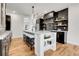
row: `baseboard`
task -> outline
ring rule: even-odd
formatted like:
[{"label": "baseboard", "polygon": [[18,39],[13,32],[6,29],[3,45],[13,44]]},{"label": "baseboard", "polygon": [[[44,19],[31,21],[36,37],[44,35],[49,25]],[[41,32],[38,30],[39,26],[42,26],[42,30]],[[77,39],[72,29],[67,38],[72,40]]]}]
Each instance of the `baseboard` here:
[{"label": "baseboard", "polygon": [[78,45],[79,47],[79,43],[68,41],[67,40],[67,44]]}]

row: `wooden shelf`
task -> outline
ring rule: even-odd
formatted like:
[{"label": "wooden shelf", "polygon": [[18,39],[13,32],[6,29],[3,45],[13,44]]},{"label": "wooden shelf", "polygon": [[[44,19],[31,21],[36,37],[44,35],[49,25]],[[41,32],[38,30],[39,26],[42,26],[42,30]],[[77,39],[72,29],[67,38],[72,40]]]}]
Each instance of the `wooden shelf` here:
[{"label": "wooden shelf", "polygon": [[62,27],[66,27],[68,25],[53,25],[55,26]]},{"label": "wooden shelf", "polygon": [[55,22],[48,22],[50,21],[46,22],[48,21],[43,22],[46,24],[53,23]]},{"label": "wooden shelf", "polygon": [[69,20],[54,20],[57,22],[67,21]]},{"label": "wooden shelf", "polygon": [[53,16],[52,18],[45,19],[43,23],[47,24],[51,23],[55,23],[54,22]]},{"label": "wooden shelf", "polygon": [[49,17],[51,18],[44,18],[44,20],[54,19],[54,17]]}]

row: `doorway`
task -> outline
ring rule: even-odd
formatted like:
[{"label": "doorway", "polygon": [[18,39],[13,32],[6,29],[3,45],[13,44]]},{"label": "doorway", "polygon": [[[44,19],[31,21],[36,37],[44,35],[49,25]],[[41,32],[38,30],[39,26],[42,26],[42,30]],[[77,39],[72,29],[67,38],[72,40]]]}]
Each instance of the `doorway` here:
[{"label": "doorway", "polygon": [[10,15],[6,15],[6,30],[9,31],[11,30],[11,16]]}]

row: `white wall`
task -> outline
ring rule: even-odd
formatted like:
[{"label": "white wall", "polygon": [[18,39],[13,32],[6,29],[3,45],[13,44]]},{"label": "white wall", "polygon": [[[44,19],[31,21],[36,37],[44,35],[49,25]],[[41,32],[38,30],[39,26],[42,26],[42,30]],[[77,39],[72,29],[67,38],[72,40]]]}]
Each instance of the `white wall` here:
[{"label": "white wall", "polygon": [[[13,36],[13,38],[22,37],[23,36],[24,24],[24,18],[28,18],[29,16],[22,15],[17,13],[18,12],[13,13],[12,11],[7,9],[6,12],[6,14],[11,16],[11,29]],[[30,19],[26,20],[27,21]]]},{"label": "white wall", "polygon": [[11,16],[11,30],[13,34],[13,38],[16,37],[22,37],[23,28],[24,22],[24,16],[16,14],[8,13],[7,14]]},{"label": "white wall", "polygon": [[25,28],[25,24],[28,25],[28,30],[30,30],[32,28],[31,24],[32,26],[32,21],[31,17],[26,15],[27,16],[20,14],[18,14],[15,10],[15,12],[11,10],[7,9],[6,10],[6,14],[11,16],[11,30],[13,34],[13,38],[22,37],[23,35],[23,31]]},{"label": "white wall", "polygon": [[73,6],[69,6],[69,24],[68,22],[69,26],[67,38],[67,42],[73,44],[79,45],[79,5],[71,5]]},{"label": "white wall", "polygon": [[27,30],[32,31],[32,24],[33,26],[32,22],[33,24],[31,17],[27,17],[29,18],[24,18],[24,29],[27,24]]},{"label": "white wall", "polygon": [[35,27],[37,18],[35,16],[33,20],[32,16],[28,16],[30,17],[24,19],[24,24],[27,25],[27,30],[30,31],[36,32],[35,31]]}]

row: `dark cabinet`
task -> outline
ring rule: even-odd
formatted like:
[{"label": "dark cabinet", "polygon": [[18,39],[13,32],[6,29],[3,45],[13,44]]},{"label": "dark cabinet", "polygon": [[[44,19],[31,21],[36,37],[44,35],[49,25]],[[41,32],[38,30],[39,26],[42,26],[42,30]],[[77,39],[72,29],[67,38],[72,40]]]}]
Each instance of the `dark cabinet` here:
[{"label": "dark cabinet", "polygon": [[[47,14],[44,15],[43,19],[44,19],[44,23],[48,23],[46,24],[46,28],[47,28],[46,30],[48,29],[48,30],[61,30],[61,31],[68,31],[68,8],[65,8],[65,9],[56,12],[54,10],[53,12],[48,12]],[[52,26],[48,26],[51,23]],[[42,26],[42,25],[39,25]],[[50,27],[52,27],[50,28]],[[52,21],[51,21],[52,20]],[[48,28],[49,28],[49,29]],[[51,29],[52,28],[52,29]]]},{"label": "dark cabinet", "polygon": [[0,57],[2,54],[2,47],[1,49],[2,45],[2,41],[0,39]]},{"label": "dark cabinet", "polygon": [[57,42],[65,44],[63,43],[65,43],[64,38],[65,35],[64,32],[57,32]]},{"label": "dark cabinet", "polygon": [[40,26],[39,24],[40,30],[46,29],[45,28],[44,19],[40,19]]},{"label": "dark cabinet", "polygon": [[58,18],[64,17],[63,21],[64,20],[68,20],[68,8],[58,11]]},{"label": "dark cabinet", "polygon": [[68,31],[68,8],[58,11],[57,15],[58,15],[55,20],[54,25],[54,29],[57,30]]},{"label": "dark cabinet", "polygon": [[[28,46],[29,47],[32,49],[34,46],[34,38],[30,38],[32,37],[26,35],[26,34],[23,34],[23,39],[24,41]],[[27,34],[32,35],[33,34],[31,34],[27,32]]]}]

